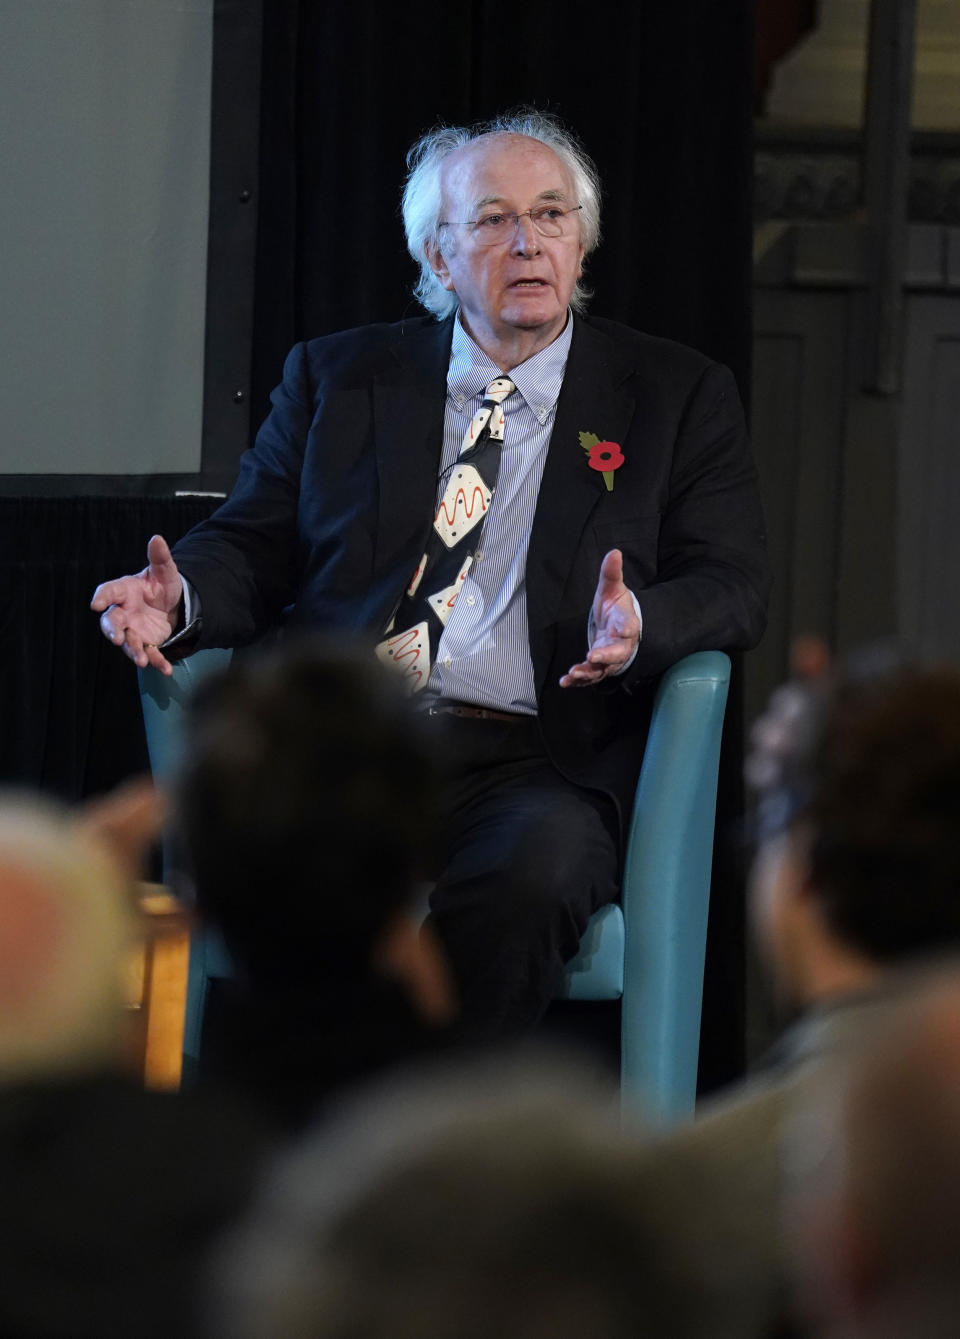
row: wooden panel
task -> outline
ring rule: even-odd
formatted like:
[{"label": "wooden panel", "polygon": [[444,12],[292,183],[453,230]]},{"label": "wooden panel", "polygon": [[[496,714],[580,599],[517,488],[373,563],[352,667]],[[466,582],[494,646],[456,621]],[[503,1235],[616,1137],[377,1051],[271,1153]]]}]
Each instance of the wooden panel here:
[{"label": "wooden panel", "polygon": [[[748,727],[763,708],[771,691],[786,677],[790,643],[799,633],[816,633],[831,641],[835,630],[844,420],[844,387],[849,376],[847,347],[848,295],[758,288],[755,292],[752,433],[766,515],[774,582],[768,630],[760,647],[745,658],[745,720]],[[779,1019],[766,985],[766,973],[758,966],[752,943],[747,944],[747,1054],[753,1059],[765,1053],[779,1029]]]},{"label": "wooden panel", "polygon": [[[902,394],[887,397],[862,390],[871,327],[864,291],[792,290],[794,249],[787,234],[767,227],[759,236],[762,286],[754,289],[753,437],[767,517],[775,579],[769,630],[760,648],[745,659],[745,720],[754,720],[772,689],[786,676],[790,641],[800,632],[817,632],[841,653],[879,638],[895,636],[922,655],[960,659],[960,301],[955,294],[906,293]],[[960,266],[952,250],[956,229],[912,229],[911,284],[936,282],[938,263],[945,289]],[[754,1057],[763,1051],[775,1032],[761,972],[752,963],[748,983],[748,1049]],[[830,234],[823,231],[816,240],[825,273]],[[838,278],[845,262],[837,257]]]},{"label": "wooden panel", "polygon": [[755,292],[752,426],[754,450],[760,476],[775,581],[768,632],[760,648],[746,659],[746,717],[749,722],[762,707],[769,692],[786,674],[790,641],[801,632],[813,632],[830,639],[834,634],[836,615],[837,544],[839,522],[848,298],[845,294],[764,290]]},{"label": "wooden panel", "polygon": [[960,658],[960,546],[957,541],[960,530],[960,302],[954,297],[916,296],[908,302],[905,392],[899,463],[898,572],[897,592],[900,629],[907,643],[925,656]]},{"label": "wooden panel", "polygon": [[864,292],[849,294],[847,330],[848,340],[847,369],[841,427],[840,506],[835,544],[837,589],[833,647],[842,653],[896,633],[895,585],[896,581],[896,467],[902,396],[880,394],[863,389],[869,377],[872,353],[870,304]]}]

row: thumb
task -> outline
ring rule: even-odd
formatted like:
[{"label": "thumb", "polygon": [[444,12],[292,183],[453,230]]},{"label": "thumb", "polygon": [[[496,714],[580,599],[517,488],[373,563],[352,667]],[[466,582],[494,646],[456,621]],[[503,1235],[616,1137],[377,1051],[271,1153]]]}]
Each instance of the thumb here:
[{"label": "thumb", "polygon": [[600,576],[602,582],[616,585],[623,583],[623,567],[622,554],[619,549],[613,549],[606,554],[601,565]]},{"label": "thumb", "polygon": [[158,571],[154,574],[161,579],[169,579],[176,571],[168,544],[162,535],[156,534],[149,541],[147,547],[147,557],[150,567],[155,569],[169,566],[174,569],[173,573],[166,571]]}]

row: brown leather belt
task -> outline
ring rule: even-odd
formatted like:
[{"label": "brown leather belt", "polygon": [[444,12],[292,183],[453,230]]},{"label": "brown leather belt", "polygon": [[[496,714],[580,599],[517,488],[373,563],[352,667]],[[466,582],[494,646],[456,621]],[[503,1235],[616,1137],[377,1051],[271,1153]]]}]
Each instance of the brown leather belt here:
[{"label": "brown leather belt", "polygon": [[439,699],[425,707],[425,714],[429,716],[450,715],[458,717],[514,723],[525,720],[530,721],[536,719],[532,714],[510,712],[458,702]]}]

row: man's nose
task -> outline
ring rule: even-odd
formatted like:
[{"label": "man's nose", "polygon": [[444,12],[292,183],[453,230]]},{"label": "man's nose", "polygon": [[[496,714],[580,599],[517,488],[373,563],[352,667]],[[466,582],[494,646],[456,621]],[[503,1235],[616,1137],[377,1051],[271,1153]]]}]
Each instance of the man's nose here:
[{"label": "man's nose", "polygon": [[514,254],[531,255],[536,254],[540,248],[540,234],[533,222],[530,211],[517,215],[517,222],[511,250]]}]

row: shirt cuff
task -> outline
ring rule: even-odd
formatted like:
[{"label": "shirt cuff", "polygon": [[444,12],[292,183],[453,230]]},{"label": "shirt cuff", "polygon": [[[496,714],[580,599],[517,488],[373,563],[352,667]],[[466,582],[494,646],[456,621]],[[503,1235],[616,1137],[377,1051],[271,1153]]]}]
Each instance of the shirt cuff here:
[{"label": "shirt cuff", "polygon": [[183,626],[174,634],[159,646],[159,650],[175,649],[182,643],[191,639],[199,629],[201,618],[201,605],[199,595],[188,580],[181,573],[183,609]]}]

